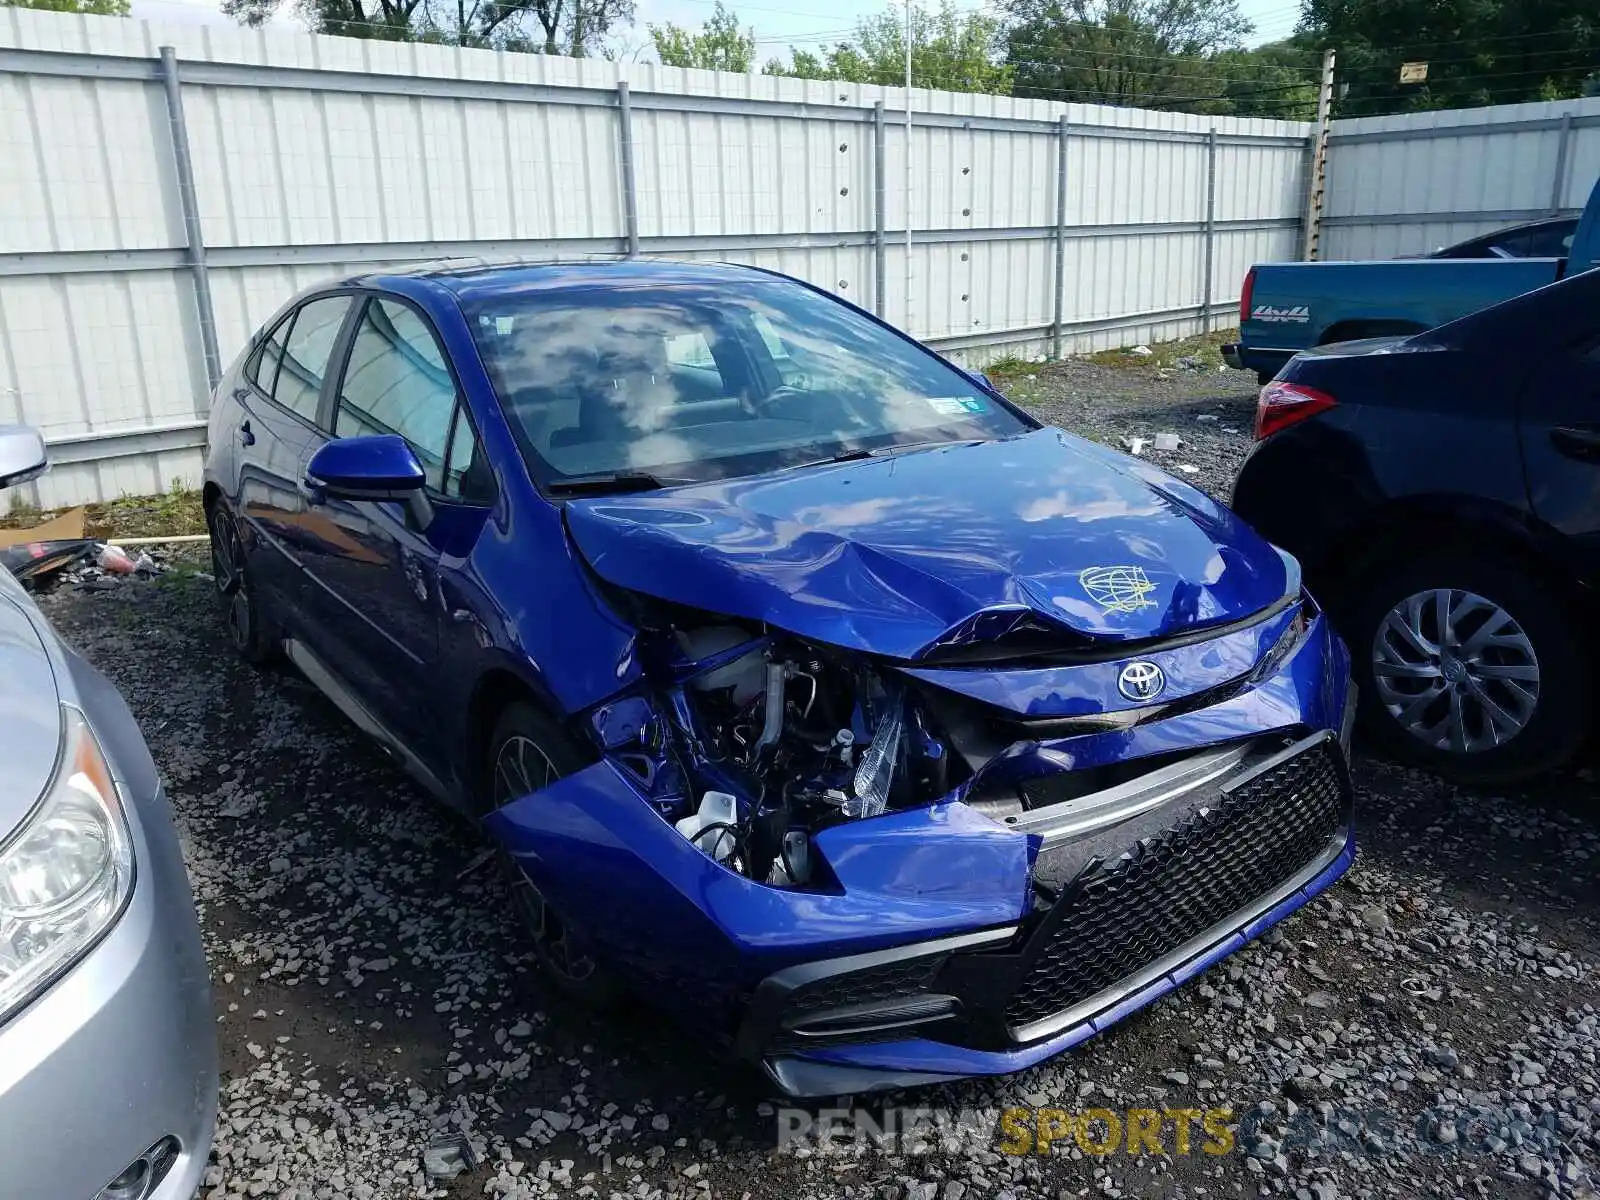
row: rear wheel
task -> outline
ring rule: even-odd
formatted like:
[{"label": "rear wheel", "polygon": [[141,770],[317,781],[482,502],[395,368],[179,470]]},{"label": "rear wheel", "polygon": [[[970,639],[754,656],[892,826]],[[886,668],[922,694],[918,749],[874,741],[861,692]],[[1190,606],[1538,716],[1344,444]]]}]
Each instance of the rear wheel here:
[{"label": "rear wheel", "polygon": [[206,509],[214,585],[223,607],[225,624],[230,641],[245,660],[257,666],[271,661],[278,654],[278,642],[249,572],[247,559],[237,520],[224,502],[218,498]]},{"label": "rear wheel", "polygon": [[[559,991],[590,1004],[603,1004],[613,999],[618,989],[615,979],[599,964],[580,925],[549,902],[521,865],[503,846],[495,845],[496,859],[510,890],[518,919],[524,927],[542,969]],[[489,738],[485,774],[489,811],[544,788],[585,765],[585,757],[558,726],[530,703],[516,702],[504,709]]]},{"label": "rear wheel", "polygon": [[1343,607],[1343,626],[1360,683],[1363,723],[1392,755],[1466,782],[1502,782],[1523,778],[1568,760],[1587,734],[1590,707],[1589,656],[1576,619],[1558,590],[1515,558],[1461,548],[1410,556],[1388,553],[1362,573]]}]

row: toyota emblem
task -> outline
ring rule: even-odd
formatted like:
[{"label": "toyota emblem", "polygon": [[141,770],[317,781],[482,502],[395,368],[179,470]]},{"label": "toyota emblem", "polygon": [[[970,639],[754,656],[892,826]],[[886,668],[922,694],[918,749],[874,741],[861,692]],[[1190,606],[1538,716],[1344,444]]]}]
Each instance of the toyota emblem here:
[{"label": "toyota emblem", "polygon": [[1163,671],[1157,664],[1147,661],[1135,661],[1124,666],[1118,675],[1118,689],[1123,696],[1132,701],[1141,702],[1152,700],[1162,692],[1166,683]]}]

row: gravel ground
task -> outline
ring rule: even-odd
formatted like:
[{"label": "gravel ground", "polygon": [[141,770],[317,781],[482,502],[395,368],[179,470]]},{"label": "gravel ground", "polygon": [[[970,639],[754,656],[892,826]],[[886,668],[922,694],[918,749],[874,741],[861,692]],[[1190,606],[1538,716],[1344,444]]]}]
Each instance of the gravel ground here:
[{"label": "gravel ground", "polygon": [[[256,673],[231,656],[206,581],[178,568],[160,579],[59,587],[42,602],[63,633],[125,691],[167,780],[181,825],[213,972],[225,1081],[208,1197],[616,1196],[843,1197],[936,1200],[1047,1196],[1594,1196],[1600,1183],[1600,1019],[1595,1010],[1600,908],[1599,786],[1587,769],[1545,781],[1530,795],[1469,795],[1428,776],[1361,759],[1356,765],[1363,847],[1357,868],[1315,903],[1187,987],[1058,1060],[1006,1080],[922,1090],[886,1102],[949,1110],[979,1132],[903,1154],[863,1145],[777,1150],[778,1116],[759,1082],[643,1012],[597,1020],[550,997],[524,951],[476,835],[427,801],[322,699],[289,671]],[[1183,445],[1147,456],[1222,496],[1248,443],[1251,395],[1236,373],[1119,370],[1078,362],[1011,377],[1008,383],[1035,412],[1102,441],[1177,431]],[[997,1116],[1012,1107],[1232,1109],[1236,1146],[1228,1154],[1180,1153],[1169,1125],[1162,1153],[1087,1155],[1067,1137],[1048,1155],[1002,1155]],[[432,1191],[421,1162],[431,1139],[463,1134],[477,1165]]]}]

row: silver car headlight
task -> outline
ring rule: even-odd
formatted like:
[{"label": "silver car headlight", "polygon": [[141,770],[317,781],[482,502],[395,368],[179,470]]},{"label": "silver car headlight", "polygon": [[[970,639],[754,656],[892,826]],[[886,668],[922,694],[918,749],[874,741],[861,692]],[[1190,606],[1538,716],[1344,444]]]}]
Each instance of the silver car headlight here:
[{"label": "silver car headlight", "polygon": [[65,734],[63,751],[55,776],[43,798],[21,827],[0,846],[0,1021],[27,1002],[78,960],[117,919],[132,891],[134,872],[131,836],[108,764],[85,718],[73,708],[63,707]]}]

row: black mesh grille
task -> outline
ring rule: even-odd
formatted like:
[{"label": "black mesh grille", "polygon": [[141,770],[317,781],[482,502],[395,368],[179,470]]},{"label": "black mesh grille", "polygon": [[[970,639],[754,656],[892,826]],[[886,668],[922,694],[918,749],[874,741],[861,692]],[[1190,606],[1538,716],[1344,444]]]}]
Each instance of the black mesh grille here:
[{"label": "black mesh grille", "polygon": [[[785,1001],[778,1027],[766,1041],[767,1052],[816,1046],[817,1041],[793,1030],[824,1012],[893,999],[907,999],[924,993],[949,956],[933,955],[890,963],[823,979],[795,990]],[[846,1030],[834,1030],[826,1036],[826,1045],[882,1040],[883,1034],[868,1029],[853,1033]]]},{"label": "black mesh grille", "polygon": [[1051,933],[1006,1006],[1006,1023],[1014,1029],[1062,1011],[1148,966],[1236,912],[1284,884],[1325,849],[1345,818],[1350,799],[1338,749],[1326,740],[1254,777],[1167,831],[1141,840],[1117,859],[1092,861],[1067,885],[1047,920]]},{"label": "black mesh grille", "polygon": [[823,979],[796,990],[789,998],[784,1010],[783,1023],[789,1025],[799,1023],[804,1016],[825,1010],[863,1004],[881,1000],[914,996],[924,991],[944,962],[947,956],[935,955],[893,962]]}]

